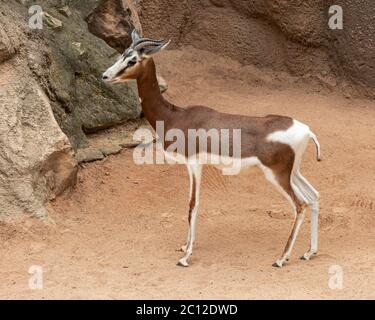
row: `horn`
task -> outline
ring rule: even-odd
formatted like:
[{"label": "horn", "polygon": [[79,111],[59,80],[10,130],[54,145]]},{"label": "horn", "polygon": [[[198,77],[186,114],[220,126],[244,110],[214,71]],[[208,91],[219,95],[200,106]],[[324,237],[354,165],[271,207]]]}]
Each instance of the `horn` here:
[{"label": "horn", "polygon": [[133,43],[138,42],[141,38],[137,29],[135,27],[131,34],[132,41]]}]

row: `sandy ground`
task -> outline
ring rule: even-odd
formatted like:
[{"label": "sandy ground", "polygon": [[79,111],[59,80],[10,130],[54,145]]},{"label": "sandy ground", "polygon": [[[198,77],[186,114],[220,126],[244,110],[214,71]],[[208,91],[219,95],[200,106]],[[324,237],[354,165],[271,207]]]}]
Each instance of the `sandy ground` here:
[{"label": "sandy ground", "polygon": [[[309,215],[303,225],[290,262],[282,269],[273,268],[272,263],[281,254],[294,219],[289,205],[265,179],[257,169],[249,169],[236,176],[224,177],[215,169],[205,167],[196,247],[189,268],[176,267],[176,263],[182,254],[176,251],[186,239],[188,199],[188,176],[184,166],[152,165],[138,166],[133,163],[132,149],[81,168],[77,189],[51,204],[49,220],[42,221],[26,218],[22,221],[9,221],[0,223],[0,298],[43,299],[149,299],[160,298],[223,299],[276,298],[280,299],[375,298],[375,160],[375,103],[363,100],[348,99],[322,88],[306,88],[290,80],[286,89],[284,75],[275,76],[248,68],[243,68],[235,62],[201,52],[169,51],[158,58],[159,70],[169,83],[168,98],[179,105],[206,104],[221,111],[251,115],[280,114],[290,115],[310,125],[322,143],[323,162],[317,163],[314,158],[314,148],[312,143],[305,154],[302,171],[321,193],[320,238],[320,253],[311,261],[302,261],[297,258],[309,247]],[[34,265],[43,267],[43,290],[29,290],[29,268]],[[333,290],[328,287],[331,266],[342,269],[342,289]]]}]

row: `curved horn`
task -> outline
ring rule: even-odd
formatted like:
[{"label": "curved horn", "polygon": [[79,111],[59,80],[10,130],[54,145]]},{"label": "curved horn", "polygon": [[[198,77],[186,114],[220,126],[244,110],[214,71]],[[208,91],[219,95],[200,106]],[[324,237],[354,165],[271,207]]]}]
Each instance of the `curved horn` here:
[{"label": "curved horn", "polygon": [[138,42],[141,38],[137,29],[134,28],[134,29],[131,34],[132,40],[133,44],[134,43]]}]

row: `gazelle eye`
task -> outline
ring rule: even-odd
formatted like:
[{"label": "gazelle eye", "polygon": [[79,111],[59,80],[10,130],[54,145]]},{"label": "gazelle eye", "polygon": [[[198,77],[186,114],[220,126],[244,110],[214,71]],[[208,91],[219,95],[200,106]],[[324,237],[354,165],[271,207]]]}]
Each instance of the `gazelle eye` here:
[{"label": "gazelle eye", "polygon": [[135,59],[130,61],[129,61],[127,65],[127,67],[131,67],[135,65],[137,62]]}]

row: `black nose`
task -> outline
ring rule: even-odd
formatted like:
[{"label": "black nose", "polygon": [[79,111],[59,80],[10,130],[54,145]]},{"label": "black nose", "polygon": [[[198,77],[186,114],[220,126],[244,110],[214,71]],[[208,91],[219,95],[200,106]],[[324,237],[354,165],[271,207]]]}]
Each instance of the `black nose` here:
[{"label": "black nose", "polygon": [[108,80],[110,78],[108,76],[104,75],[102,77],[103,80]]}]

